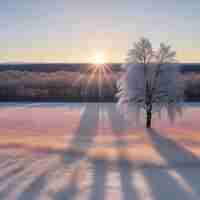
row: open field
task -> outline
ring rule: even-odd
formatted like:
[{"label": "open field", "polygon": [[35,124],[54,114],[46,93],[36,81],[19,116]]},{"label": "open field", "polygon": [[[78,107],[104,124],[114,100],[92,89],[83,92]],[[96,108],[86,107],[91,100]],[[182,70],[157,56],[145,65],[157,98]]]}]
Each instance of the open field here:
[{"label": "open field", "polygon": [[100,200],[119,199],[130,200],[134,199],[141,200],[167,200],[171,199],[182,200],[200,200],[200,176],[199,172],[200,164],[200,104],[186,104],[182,117],[178,117],[173,125],[165,117],[160,121],[156,115],[153,122],[153,129],[147,131],[143,127],[143,123],[133,118],[127,121],[119,112],[114,103],[91,103],[85,104],[71,103],[0,103],[0,199],[11,200],[27,200],[31,199],[42,200],[63,200],[67,199],[74,200]]}]

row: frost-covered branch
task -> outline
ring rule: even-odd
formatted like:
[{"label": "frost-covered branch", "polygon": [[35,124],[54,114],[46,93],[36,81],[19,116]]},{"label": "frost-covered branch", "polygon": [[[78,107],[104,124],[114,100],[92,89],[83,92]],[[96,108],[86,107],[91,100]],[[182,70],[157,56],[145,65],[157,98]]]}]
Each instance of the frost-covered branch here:
[{"label": "frost-covered branch", "polygon": [[[148,39],[143,38],[138,42],[134,44],[133,48],[129,51],[127,61],[124,66],[126,69],[126,75],[120,80],[118,84],[119,88],[119,92],[118,96],[121,103],[127,103],[137,107],[138,110],[144,109],[146,113],[147,117],[147,127],[151,126],[151,113],[155,111],[159,111],[164,108],[169,111],[169,115],[175,114],[176,106],[179,103],[183,96],[183,87],[182,83],[179,79],[177,68],[177,65],[173,62],[177,61],[175,60],[176,52],[171,50],[171,47],[162,43],[161,42],[160,47],[157,51],[153,50],[151,43]],[[177,109],[180,109],[179,105]]]}]

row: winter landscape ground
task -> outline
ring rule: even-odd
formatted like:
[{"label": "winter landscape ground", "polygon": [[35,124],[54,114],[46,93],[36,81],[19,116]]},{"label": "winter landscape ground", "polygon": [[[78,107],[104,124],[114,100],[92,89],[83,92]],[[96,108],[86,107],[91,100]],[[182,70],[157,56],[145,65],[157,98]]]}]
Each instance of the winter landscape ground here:
[{"label": "winter landscape ground", "polygon": [[67,200],[108,200],[112,199],[119,200],[196,200],[200,200],[200,175],[199,171],[200,165],[200,126],[199,122],[200,114],[200,104],[184,104],[185,110],[182,116],[176,119],[175,123],[171,124],[165,117],[161,120],[154,118],[153,128],[147,131],[143,127],[143,123],[134,118],[127,121],[120,115],[114,103],[90,103],[86,104],[72,103],[0,103],[0,200],[7,200]]}]

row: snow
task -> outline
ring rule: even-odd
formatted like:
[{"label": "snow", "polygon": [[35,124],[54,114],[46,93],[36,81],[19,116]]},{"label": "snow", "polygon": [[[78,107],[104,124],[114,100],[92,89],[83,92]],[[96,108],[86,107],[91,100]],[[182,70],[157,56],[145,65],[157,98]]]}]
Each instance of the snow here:
[{"label": "snow", "polygon": [[0,103],[0,200],[7,200],[66,200],[108,200],[113,199],[118,200],[122,199],[127,200],[167,200],[171,199],[182,200],[200,200],[200,175],[199,171],[200,163],[200,139],[199,130],[200,104],[184,104],[185,110],[182,117],[177,118],[173,125],[165,116],[160,120],[158,116],[154,116],[152,129],[147,131],[143,127],[143,121],[133,118],[127,121],[118,111],[115,104],[109,103],[70,104],[66,103],[36,103],[12,104]]}]

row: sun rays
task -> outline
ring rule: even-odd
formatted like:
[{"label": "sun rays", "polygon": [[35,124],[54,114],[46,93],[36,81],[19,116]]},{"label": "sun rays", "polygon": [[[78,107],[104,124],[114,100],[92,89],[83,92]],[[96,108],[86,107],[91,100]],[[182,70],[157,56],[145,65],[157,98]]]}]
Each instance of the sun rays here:
[{"label": "sun rays", "polygon": [[85,83],[85,89],[84,87],[85,92],[83,92],[87,95],[91,90],[96,90],[97,93],[98,91],[98,96],[99,98],[103,97],[104,93],[103,90],[105,90],[105,88],[109,88],[112,89],[114,88],[113,79],[114,75],[112,69],[109,64],[104,63],[100,64],[101,63],[94,63],[96,64],[91,64],[88,68],[87,72],[86,73],[87,79]]}]

